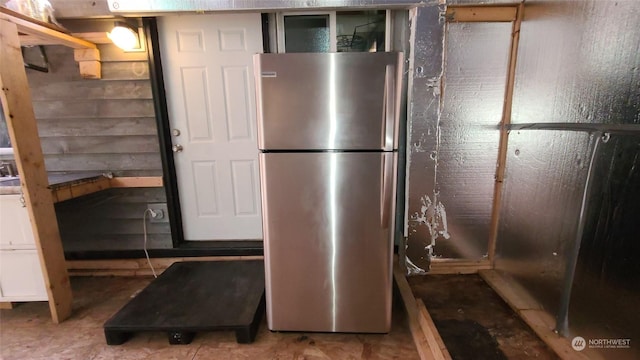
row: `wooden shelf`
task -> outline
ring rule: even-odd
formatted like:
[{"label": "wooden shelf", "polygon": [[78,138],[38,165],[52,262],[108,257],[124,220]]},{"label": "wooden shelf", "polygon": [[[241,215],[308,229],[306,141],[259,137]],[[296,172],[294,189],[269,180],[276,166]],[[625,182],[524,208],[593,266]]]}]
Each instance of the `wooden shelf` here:
[{"label": "wooden shelf", "polygon": [[54,202],[59,202],[86,195],[99,191],[115,188],[127,188],[150,187],[163,187],[163,182],[162,177],[117,177],[111,178],[103,177],[91,178],[67,183],[62,185],[50,186]]},{"label": "wooden shelf", "polygon": [[90,42],[82,39],[77,38],[67,33],[66,30],[53,24],[46,23],[26,16],[3,7],[0,7],[0,19],[9,21],[17,25],[21,40],[21,45],[23,36],[28,43],[23,45],[62,45],[76,49],[97,49],[96,44]]},{"label": "wooden shelf", "polygon": [[0,7],[0,21],[7,21],[15,24],[17,28],[21,46],[48,45],[63,45],[75,49],[75,51],[85,53],[89,49],[92,55],[90,59],[85,59],[77,60],[79,64],[81,74],[83,78],[92,79],[101,79],[101,70],[99,52],[95,43],[68,34],[66,30],[58,26],[40,21],[26,16],[3,7]]}]

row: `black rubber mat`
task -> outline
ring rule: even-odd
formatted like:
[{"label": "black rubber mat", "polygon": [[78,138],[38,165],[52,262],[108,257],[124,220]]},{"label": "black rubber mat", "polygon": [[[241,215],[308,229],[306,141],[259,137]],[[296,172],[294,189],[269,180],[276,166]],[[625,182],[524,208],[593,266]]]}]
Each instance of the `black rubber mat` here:
[{"label": "black rubber mat", "polygon": [[124,343],[136,332],[151,331],[162,331],[167,332],[170,344],[189,344],[197,332],[220,330],[234,330],[238,343],[251,343],[255,338],[258,326],[264,313],[264,266],[262,261],[220,261],[204,262],[195,261],[174,263],[104,324],[104,329],[107,345],[118,345]]}]

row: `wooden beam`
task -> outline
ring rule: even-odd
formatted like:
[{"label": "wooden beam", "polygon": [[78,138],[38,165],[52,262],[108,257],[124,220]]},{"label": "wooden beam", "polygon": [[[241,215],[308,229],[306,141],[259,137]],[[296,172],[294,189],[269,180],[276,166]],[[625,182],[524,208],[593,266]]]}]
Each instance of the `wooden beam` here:
[{"label": "wooden beam", "polygon": [[418,311],[419,322],[430,348],[435,351],[432,352],[434,359],[439,360],[450,360],[452,359],[431,317],[422,299],[418,299],[416,300]]},{"label": "wooden beam", "polygon": [[36,23],[35,20],[27,19],[15,15],[15,13],[5,8],[0,7],[0,19],[13,23],[17,26],[17,30],[21,33],[44,39],[48,41],[55,41],[56,44],[62,45],[76,49],[94,49],[98,48],[95,44],[72,36],[46,26]]},{"label": "wooden beam", "polygon": [[[138,259],[95,260],[71,260],[66,262],[69,273],[73,276],[147,276],[152,274],[146,258],[140,258]],[[164,258],[151,258],[150,260],[157,274],[161,273],[171,265],[176,262],[191,261],[234,261],[257,260],[263,260],[264,256],[209,256],[205,257],[186,257]]]},{"label": "wooden beam", "polygon": [[163,178],[159,176],[155,177],[115,177],[110,180],[111,186],[113,188],[143,187],[163,187]]},{"label": "wooden beam", "polygon": [[473,274],[478,273],[479,270],[483,270],[492,269],[492,263],[488,260],[479,260],[475,261],[452,259],[432,259],[431,261],[430,268],[427,275],[454,274]]},{"label": "wooden beam", "polygon": [[80,74],[82,78],[87,79],[101,79],[101,61],[78,61]]},{"label": "wooden beam", "polygon": [[71,35],[78,38],[88,41],[95,44],[112,44],[113,42],[108,38],[107,33],[108,32],[83,32],[81,33],[72,33]]},{"label": "wooden beam", "polygon": [[26,46],[47,45],[58,45],[57,41],[55,41],[51,39],[45,39],[32,35],[20,35],[19,37],[21,46]]},{"label": "wooden beam", "polygon": [[72,294],[51,192],[48,187],[48,180],[28,83],[21,51],[17,25],[3,18],[0,22],[0,42],[2,50],[0,54],[0,95],[17,166],[21,177],[22,188],[31,223],[45,283],[47,288],[50,309],[53,322],[58,323],[69,317],[72,311]]},{"label": "wooden beam", "polygon": [[97,49],[75,49],[74,52],[74,59],[76,62],[85,61],[99,61],[101,60],[100,55],[100,51]]},{"label": "wooden beam", "polygon": [[97,49],[74,49],[74,59],[77,63],[78,61],[80,73],[82,78],[87,79],[101,79],[101,62],[100,51]]},{"label": "wooden beam", "polygon": [[499,228],[500,209],[502,201],[503,184],[505,175],[508,145],[509,127],[511,123],[512,107],[515,79],[516,65],[521,24],[524,16],[524,1],[518,6],[516,19],[512,25],[512,31],[506,83],[505,88],[505,97],[503,105],[502,118],[500,124],[500,131],[498,155],[494,187],[494,192],[489,236],[488,243],[488,258],[493,265],[495,257],[496,245]]},{"label": "wooden beam", "polygon": [[421,360],[428,360],[435,359],[434,352],[438,352],[438,349],[432,349],[422,328],[419,320],[418,305],[404,274],[397,265],[394,268],[394,278],[402,298],[407,315],[409,326],[413,339]]},{"label": "wooden beam", "polygon": [[448,22],[511,22],[516,20],[516,16],[518,7],[517,3],[512,5],[472,5],[448,6],[446,10],[446,18]]},{"label": "wooden beam", "polygon": [[494,270],[483,270],[478,273],[485,281],[527,324],[537,335],[548,346],[562,359],[573,360],[602,359],[604,358],[595,351],[587,348],[580,352],[574,350],[571,345],[570,340],[558,334],[554,331],[555,327],[555,319],[518,284],[516,282]]}]

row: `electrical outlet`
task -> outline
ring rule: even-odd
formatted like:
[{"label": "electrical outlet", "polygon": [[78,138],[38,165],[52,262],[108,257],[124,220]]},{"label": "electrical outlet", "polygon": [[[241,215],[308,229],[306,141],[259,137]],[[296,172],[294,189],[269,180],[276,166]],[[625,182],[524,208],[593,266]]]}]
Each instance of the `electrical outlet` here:
[{"label": "electrical outlet", "polygon": [[167,208],[167,203],[151,203],[147,205],[147,209],[153,211],[147,214],[148,219],[152,223],[165,223],[169,221],[168,217]]}]

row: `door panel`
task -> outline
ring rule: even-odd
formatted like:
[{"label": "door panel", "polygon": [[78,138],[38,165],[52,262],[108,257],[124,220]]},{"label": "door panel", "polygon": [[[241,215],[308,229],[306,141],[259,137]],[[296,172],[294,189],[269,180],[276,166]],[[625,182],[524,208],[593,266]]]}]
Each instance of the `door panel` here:
[{"label": "door panel", "polygon": [[[260,154],[263,188],[262,200],[265,213],[265,260],[267,280],[267,313],[270,330],[359,332],[388,332],[390,323],[391,297],[392,234],[393,224],[382,227],[382,216],[384,169],[395,171],[395,153],[266,153]],[[385,167],[385,161],[391,161],[393,166]],[[388,195],[394,197],[394,189]]]},{"label": "door panel", "polygon": [[182,145],[181,151],[174,152],[185,240],[258,239],[262,238],[258,161],[256,139],[255,98],[252,55],[262,52],[261,14],[178,15],[158,18],[158,25],[168,107],[171,128],[180,132],[172,138],[173,145]]},{"label": "door panel", "polygon": [[251,128],[255,120],[250,112],[253,108],[246,106],[252,99],[249,91],[254,91],[249,81],[249,70],[247,66],[240,67],[230,66],[223,68],[223,78],[225,89],[225,103],[227,114],[227,124],[229,131],[229,138],[231,141],[248,140],[253,140],[251,137],[252,133]]}]

